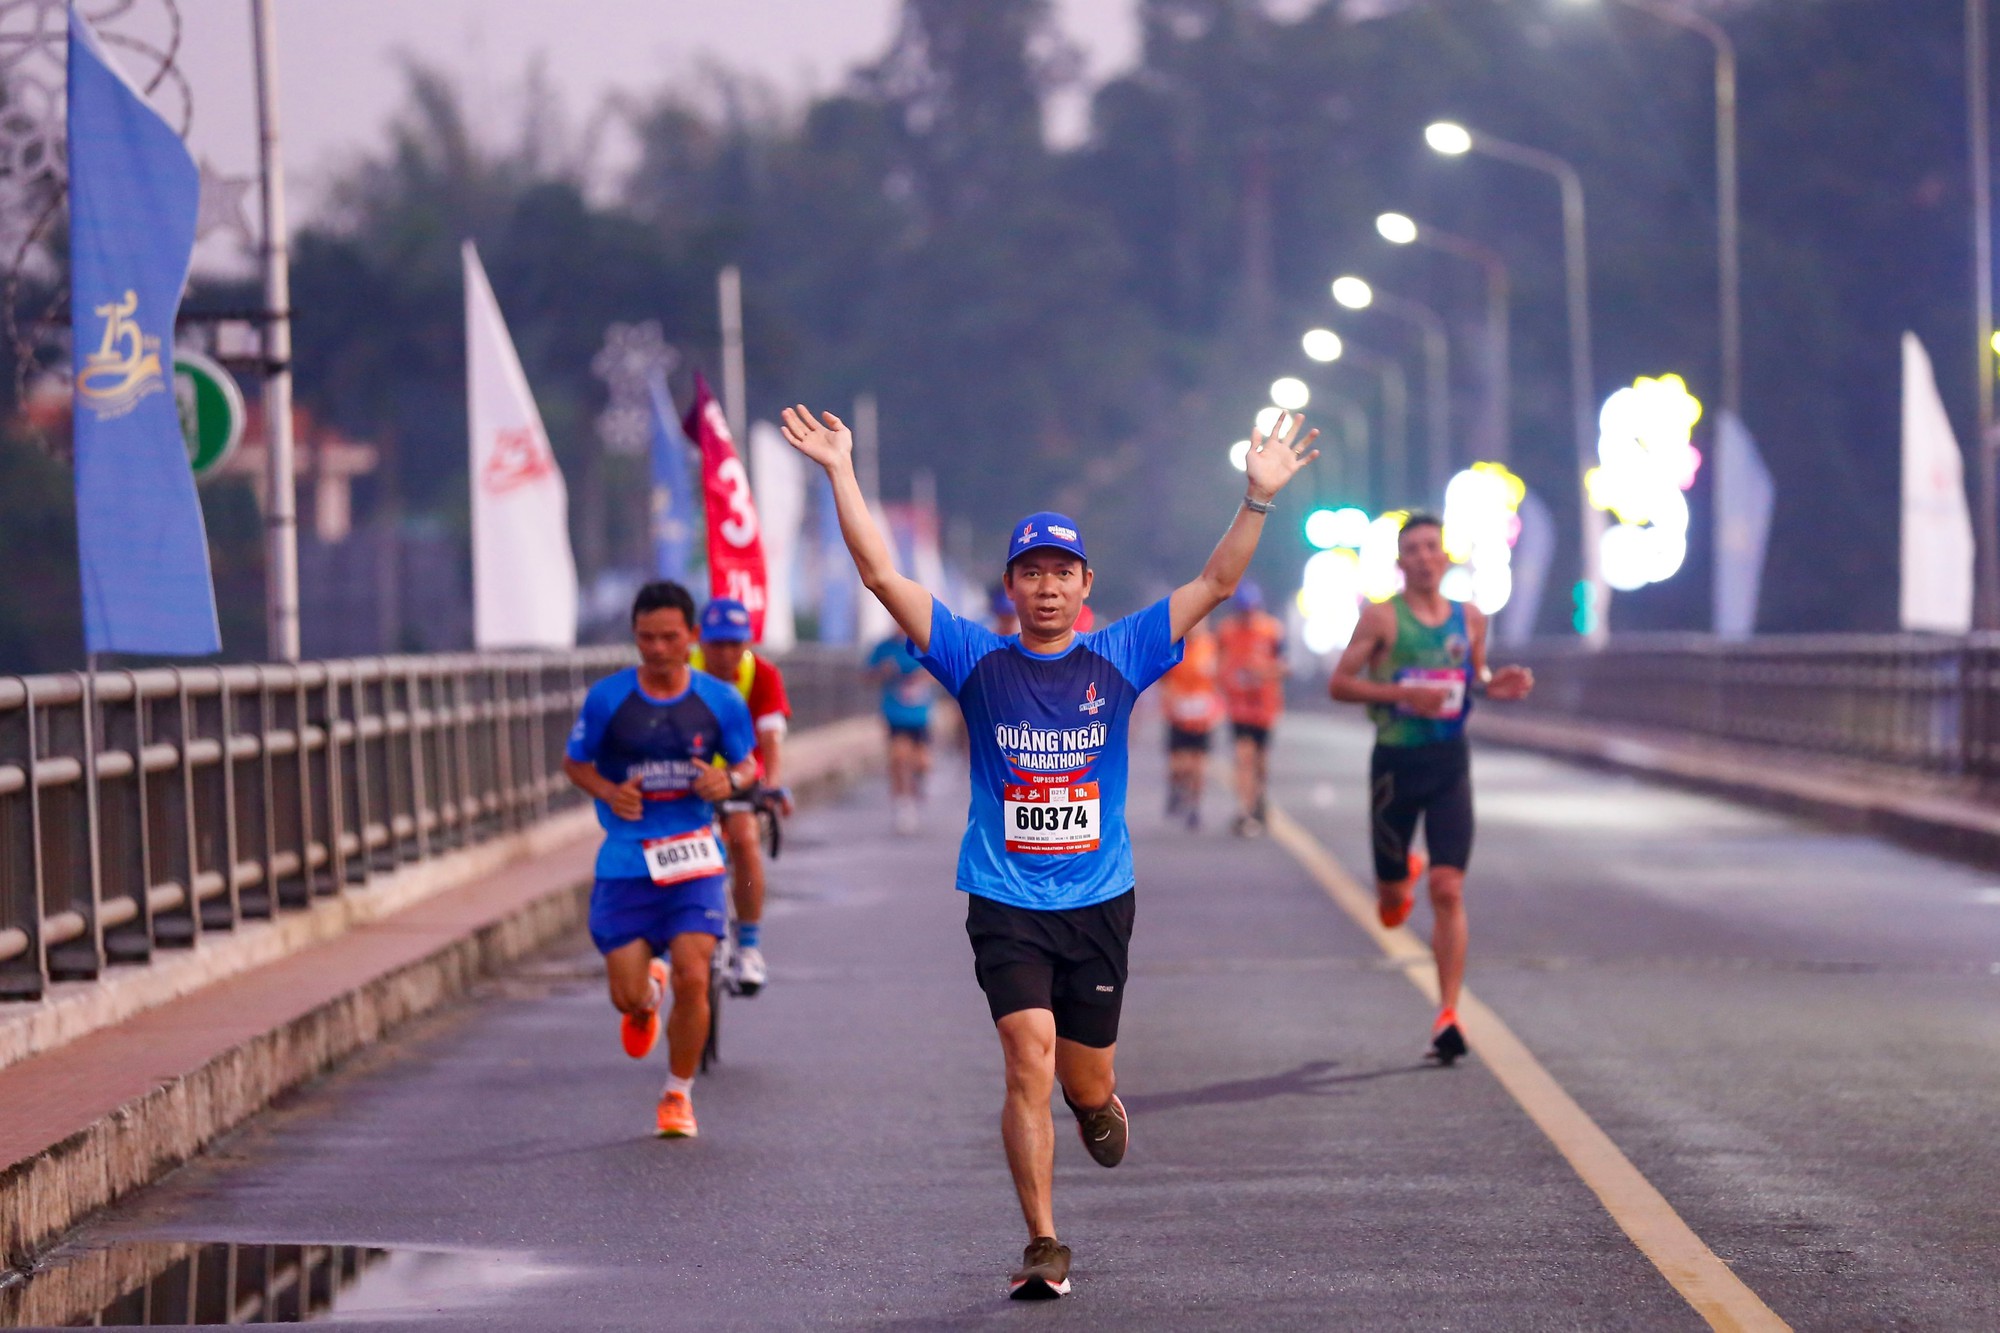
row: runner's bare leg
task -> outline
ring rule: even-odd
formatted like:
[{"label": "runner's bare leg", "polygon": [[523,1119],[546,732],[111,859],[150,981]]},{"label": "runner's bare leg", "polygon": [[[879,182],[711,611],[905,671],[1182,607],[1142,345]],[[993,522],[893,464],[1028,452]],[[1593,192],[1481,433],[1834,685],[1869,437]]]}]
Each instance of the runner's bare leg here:
[{"label": "runner's bare leg", "polygon": [[1006,1092],[1002,1116],[1003,1142],[1030,1239],[1056,1235],[1052,1209],[1053,1146],[1054,1138],[1051,1104],[1055,1078],[1056,1039],[1053,1011],[1039,1008],[1022,1010],[1001,1017],[996,1024],[1003,1049],[1006,1072]]},{"label": "runner's bare leg", "polygon": [[1468,927],[1463,901],[1464,872],[1453,868],[1432,866],[1429,873],[1429,889],[1434,918],[1432,945],[1437,964],[1442,1008],[1456,1008],[1463,980],[1468,942]]}]

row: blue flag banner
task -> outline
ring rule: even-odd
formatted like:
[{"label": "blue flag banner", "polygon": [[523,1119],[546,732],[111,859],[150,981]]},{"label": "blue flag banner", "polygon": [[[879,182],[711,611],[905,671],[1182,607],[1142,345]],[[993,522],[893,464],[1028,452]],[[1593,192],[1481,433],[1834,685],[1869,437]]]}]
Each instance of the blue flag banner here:
[{"label": "blue flag banner", "polygon": [[690,551],[697,526],[693,483],[689,467],[691,447],[664,382],[656,378],[649,388],[652,407],[651,456],[652,486],[650,514],[656,577],[687,584]]},{"label": "blue flag banner", "polygon": [[69,10],[68,125],[74,450],[86,650],[196,656],[220,651],[220,638],[202,513],[182,434],[173,383],[173,331],[195,237],[199,190],[197,166],[180,139],[115,67],[87,22]]}]

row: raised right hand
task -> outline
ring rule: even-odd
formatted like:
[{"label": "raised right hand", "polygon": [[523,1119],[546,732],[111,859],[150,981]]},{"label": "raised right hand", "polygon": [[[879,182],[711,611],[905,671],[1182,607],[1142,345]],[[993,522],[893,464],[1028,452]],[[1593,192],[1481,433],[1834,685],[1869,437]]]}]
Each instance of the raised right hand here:
[{"label": "raised right hand", "polygon": [[831,468],[840,462],[851,458],[853,446],[852,436],[848,427],[830,412],[822,412],[820,421],[815,421],[809,410],[802,404],[787,408],[782,411],[782,428],[784,436],[791,445],[824,468]]},{"label": "raised right hand", "polygon": [[643,816],[644,800],[640,787],[641,777],[634,776],[613,789],[607,802],[616,816],[627,821],[636,822]]}]

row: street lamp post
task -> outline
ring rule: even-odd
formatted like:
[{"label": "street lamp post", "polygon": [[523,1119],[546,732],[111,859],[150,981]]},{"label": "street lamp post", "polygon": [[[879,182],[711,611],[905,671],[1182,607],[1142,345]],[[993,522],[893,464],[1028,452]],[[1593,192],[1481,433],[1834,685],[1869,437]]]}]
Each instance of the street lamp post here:
[{"label": "street lamp post", "polygon": [[1451,453],[1449,409],[1449,341],[1443,320],[1434,310],[1419,302],[1378,290],[1357,276],[1343,275],[1332,283],[1334,299],[1349,310],[1377,309],[1418,329],[1425,354],[1426,383],[1426,412],[1429,429],[1427,461],[1429,491],[1440,497],[1450,475]]},{"label": "street lamp post", "polygon": [[1582,535],[1583,579],[1588,589],[1589,622],[1586,641],[1599,648],[1607,638],[1608,588],[1602,576],[1600,553],[1606,525],[1603,513],[1591,505],[1582,478],[1596,462],[1596,426],[1589,304],[1585,204],[1581,178],[1571,164],[1553,153],[1475,132],[1452,122],[1438,122],[1426,128],[1425,138],[1432,149],[1446,156],[1460,156],[1470,152],[1544,172],[1557,180],[1562,203],[1573,408]]},{"label": "street lamp post", "polygon": [[1511,275],[1503,258],[1494,250],[1478,242],[1395,213],[1384,213],[1377,218],[1377,230],[1386,240],[1399,245],[1415,244],[1479,264],[1485,274],[1487,293],[1487,340],[1490,362],[1491,387],[1483,453],[1494,462],[1509,462],[1511,427]]},{"label": "street lamp post", "polygon": [[253,0],[252,9],[260,154],[262,236],[261,261],[265,305],[262,335],[263,407],[267,437],[266,514],[266,613],[268,657],[280,662],[297,662],[301,653],[294,434],[292,414],[291,311],[283,164],[278,117],[278,79],[274,0]]},{"label": "street lamp post", "polygon": [[1992,206],[1986,6],[1988,0],[1966,0],[1965,21],[1969,170],[1973,207],[1974,273],[1977,362],[1978,497],[1980,512],[1975,526],[1978,557],[1974,623],[1981,629],[2000,629],[2000,487],[2000,457],[1996,457],[1994,388]]}]

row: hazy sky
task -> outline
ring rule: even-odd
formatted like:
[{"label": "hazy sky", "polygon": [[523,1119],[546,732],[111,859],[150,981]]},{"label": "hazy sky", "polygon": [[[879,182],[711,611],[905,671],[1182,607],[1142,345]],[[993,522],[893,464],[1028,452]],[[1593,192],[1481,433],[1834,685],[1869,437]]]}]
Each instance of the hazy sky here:
[{"label": "hazy sky", "polygon": [[[609,91],[649,91],[695,70],[706,57],[805,93],[832,87],[853,64],[881,52],[893,32],[898,0],[281,0],[278,6],[282,117],[288,173],[297,193],[294,211],[311,211],[317,185],[344,158],[372,144],[401,99],[404,84],[395,57],[406,52],[461,76],[474,112],[495,116],[510,132],[518,122],[518,92],[528,63],[539,54],[574,119],[579,120]],[[194,86],[193,147],[226,173],[250,174],[256,151],[248,0],[180,0],[185,27],[182,67]],[[1135,58],[1137,37],[1133,0],[1056,0],[1062,26],[1085,50],[1094,80],[1127,66]],[[1057,111],[1073,128],[1082,111],[1075,105]]]}]

